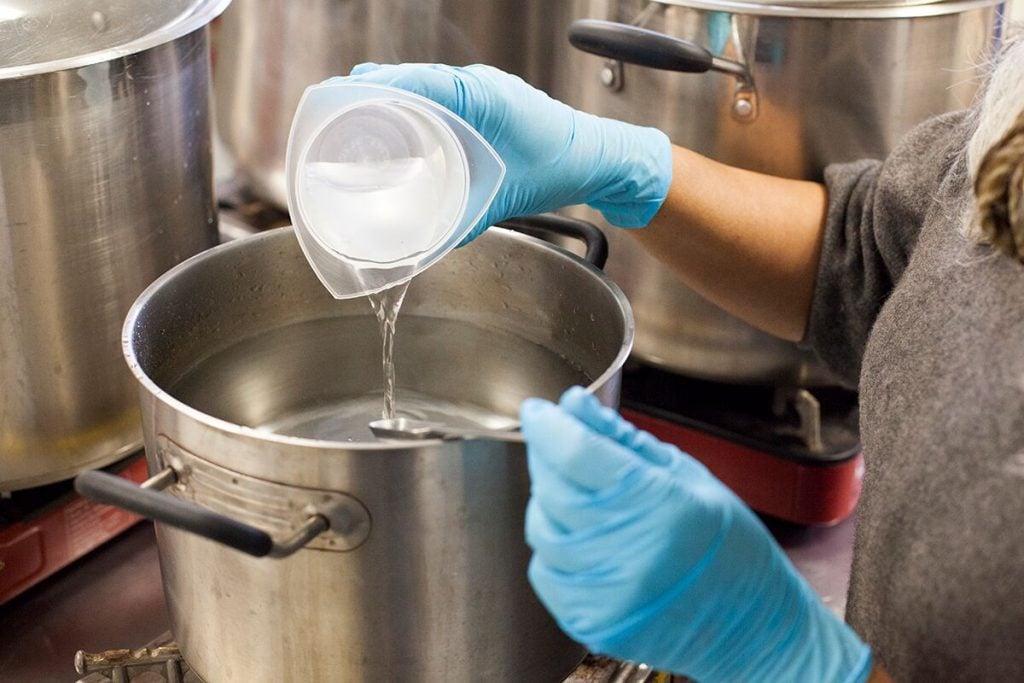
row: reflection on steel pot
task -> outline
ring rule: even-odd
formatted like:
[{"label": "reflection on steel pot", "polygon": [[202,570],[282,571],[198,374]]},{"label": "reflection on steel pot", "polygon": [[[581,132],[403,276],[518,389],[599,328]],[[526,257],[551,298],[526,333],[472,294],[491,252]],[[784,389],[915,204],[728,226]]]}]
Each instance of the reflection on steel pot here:
[{"label": "reflection on steel pot", "polygon": [[[569,32],[578,49],[567,55],[552,94],[586,111],[662,128],[674,142],[728,164],[787,177],[818,179],[827,163],[866,157],[882,158],[905,132],[927,117],[968,105],[980,83],[982,65],[993,51],[1002,29],[996,0],[894,2],[890,0],[789,0],[785,2],[714,0],[574,0],[572,17],[623,22],[618,24],[579,22]],[[814,359],[793,345],[770,337],[725,314],[687,288],[621,231],[615,231],[608,271],[622,285],[636,312],[638,328],[636,356],[644,361],[701,378],[733,382],[814,383],[829,381]],[[600,223],[596,212],[574,213]],[[641,33],[626,23],[649,29]]]},{"label": "reflection on steel pot", "polygon": [[[412,441],[375,440],[362,420],[364,435],[349,443],[343,406],[371,394],[377,416],[382,405],[378,323],[365,299],[333,300],[312,273],[290,228],[236,240],[201,254],[164,276],[142,295],[125,322],[125,355],[140,384],[147,455],[157,492],[110,484],[99,472],[82,474],[78,483],[83,493],[157,517],[158,544],[173,632],[189,665],[208,681],[558,681],[571,671],[584,653],[563,634],[534,596],[525,576],[530,553],[522,537],[529,482],[522,443],[485,438]],[[410,397],[418,393],[453,404],[469,404],[507,424],[527,396],[557,397],[568,385],[583,383],[610,405],[617,404],[620,372],[632,342],[632,318],[624,296],[599,270],[555,246],[504,230],[493,230],[413,279],[399,319],[396,346],[399,413],[408,415]]]},{"label": "reflection on steel pot", "polygon": [[140,447],[141,437],[133,385],[118,352],[122,320],[133,300],[157,275],[215,242],[216,226],[210,166],[209,73],[206,26],[228,0],[184,0],[123,3],[111,0],[86,3],[40,0],[0,6],[0,490],[18,489],[67,478],[84,469],[104,465]]},{"label": "reflection on steel pot", "polygon": [[456,65],[487,63],[519,75],[538,87],[547,88],[555,66],[553,45],[563,41],[569,6],[566,0],[348,0],[342,2],[318,0],[235,0],[219,26],[215,77],[217,129],[243,177],[260,196],[286,208],[284,161],[289,126],[303,89],[329,77],[347,74],[357,63],[438,62]]}]

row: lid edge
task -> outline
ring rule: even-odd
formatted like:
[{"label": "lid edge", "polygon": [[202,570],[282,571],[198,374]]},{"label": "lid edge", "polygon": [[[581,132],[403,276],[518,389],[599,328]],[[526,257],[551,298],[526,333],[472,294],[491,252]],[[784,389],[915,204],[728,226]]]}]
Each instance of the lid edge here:
[{"label": "lid edge", "polygon": [[787,3],[770,0],[763,2],[756,0],[658,0],[661,4],[713,11],[725,11],[740,14],[756,14],[766,16],[789,16],[795,18],[856,19],[882,19],[911,18],[948,15],[970,10],[1003,4],[1003,0],[911,0],[902,2],[883,0],[877,2],[853,0],[847,3],[826,4],[820,0],[793,0]]},{"label": "lid edge", "polygon": [[84,67],[132,55],[177,39],[207,25],[224,11],[232,0],[206,0],[197,4],[185,12],[172,22],[124,44],[80,55],[30,64],[0,67],[0,81],[9,80],[47,74]]}]

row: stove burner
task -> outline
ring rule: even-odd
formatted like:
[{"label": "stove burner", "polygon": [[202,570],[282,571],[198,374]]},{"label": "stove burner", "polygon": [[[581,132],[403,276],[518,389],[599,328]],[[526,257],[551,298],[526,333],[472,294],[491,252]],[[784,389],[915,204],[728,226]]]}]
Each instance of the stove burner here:
[{"label": "stove burner", "polygon": [[[166,633],[148,646],[134,650],[124,649],[111,650],[94,654],[78,651],[75,656],[75,670],[85,675],[75,683],[205,683],[188,667],[170,633]],[[561,683],[686,683],[689,679],[656,672],[646,665],[623,662],[600,656],[588,655],[572,674]]]},{"label": "stove burner", "polygon": [[639,364],[628,368],[623,372],[622,413],[634,424],[696,457],[756,511],[797,524],[834,524],[851,514],[859,496],[863,469],[857,426],[857,393],[838,387],[791,387],[731,385],[689,378]]},{"label": "stove burner", "polygon": [[176,683],[202,683],[201,679],[191,670],[183,659],[177,646],[172,643],[153,647],[147,647],[134,650],[123,649],[111,650],[95,654],[86,653],[80,650],[75,655],[75,669],[80,674],[89,674],[82,678],[77,683],[126,683],[130,681],[136,681]]}]

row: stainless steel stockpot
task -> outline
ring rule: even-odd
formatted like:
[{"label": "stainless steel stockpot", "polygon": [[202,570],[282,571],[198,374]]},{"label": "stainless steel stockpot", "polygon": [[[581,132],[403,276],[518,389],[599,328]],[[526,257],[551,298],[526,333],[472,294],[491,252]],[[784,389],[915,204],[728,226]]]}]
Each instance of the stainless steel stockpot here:
[{"label": "stainless steel stockpot", "polygon": [[[522,444],[486,440],[352,443],[304,438],[266,431],[267,425],[381,386],[378,325],[365,299],[335,301],[314,277],[290,228],[244,238],[203,253],[169,272],[142,295],[125,321],[124,352],[140,386],[146,448],[156,492],[139,489],[116,477],[94,472],[79,475],[79,491],[177,525],[157,524],[161,566],[173,631],[187,662],[207,681],[561,681],[582,657],[582,649],[562,634],[533,594],[525,575],[530,554],[522,536],[529,484]],[[521,400],[529,396],[555,397],[570,384],[585,383],[607,404],[617,404],[620,372],[632,345],[632,317],[622,292],[598,270],[570,253],[527,236],[495,228],[414,279],[397,323],[398,409],[405,390],[471,403],[514,418]],[[452,333],[453,329],[487,331],[485,336]]]},{"label": "stainless steel stockpot", "polygon": [[437,62],[457,65],[488,63],[519,75],[539,87],[546,88],[555,69],[553,43],[564,40],[569,8],[567,0],[322,0],[235,0],[219,24],[215,78],[217,129],[243,177],[259,196],[286,208],[284,162],[287,137],[293,114],[305,87],[330,77],[347,74],[357,63]]},{"label": "stainless steel stockpot", "polygon": [[120,326],[130,305],[144,288],[170,267],[216,242],[216,222],[211,175],[209,94],[210,72],[206,25],[229,0],[116,1],[76,2],[37,0],[0,5],[0,491],[42,485],[115,460],[142,446],[134,384],[120,357]]},{"label": "stainless steel stockpot", "polygon": [[[883,158],[899,138],[915,124],[931,116],[969,105],[982,79],[985,62],[997,46],[1003,26],[997,0],[949,2],[870,0],[788,0],[780,3],[755,0],[573,0],[572,18],[618,21],[610,32],[574,24],[575,43],[602,56],[567,49],[552,94],[589,112],[661,128],[674,142],[728,164],[787,177],[818,179],[828,163],[868,157]],[[797,347],[756,330],[705,301],[619,229],[609,232],[613,253],[607,270],[630,298],[637,320],[636,357],[646,362],[696,377],[737,383],[810,384],[830,381],[813,357]],[[596,212],[582,210],[572,213],[602,225]],[[632,24],[661,35],[637,37]],[[678,226],[683,240],[686,226]]]}]

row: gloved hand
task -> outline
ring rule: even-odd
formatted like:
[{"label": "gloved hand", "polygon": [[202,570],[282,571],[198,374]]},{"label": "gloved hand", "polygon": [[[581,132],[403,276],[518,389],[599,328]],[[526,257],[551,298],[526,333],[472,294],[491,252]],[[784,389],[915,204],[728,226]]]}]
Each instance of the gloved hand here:
[{"label": "gloved hand", "polygon": [[477,65],[463,68],[422,64],[391,65],[363,64],[354,67],[350,76],[332,80],[381,84],[401,88],[432,99],[464,119],[492,145],[508,167],[505,179],[491,207],[466,240],[477,237],[485,228],[504,219],[551,211],[566,206],[586,203],[601,212],[610,223],[622,227],[643,227],[659,209],[668,192],[672,171],[671,143],[662,132],[584,113],[553,99],[516,77],[489,66]]},{"label": "gloved hand", "polygon": [[534,551],[528,574],[533,588],[566,633],[592,650],[689,676],[702,683],[752,681],[862,682],[871,674],[871,651],[849,628],[829,612],[789,562],[757,517],[701,464],[675,448],[632,426],[579,387],[568,390],[558,405],[532,398],[521,406],[522,430],[527,441],[532,488],[526,523],[527,541]]}]

